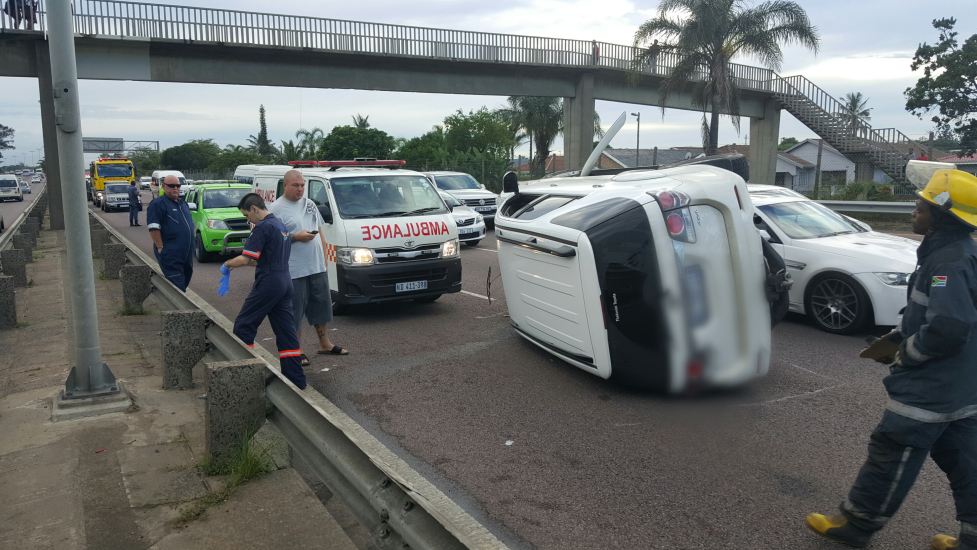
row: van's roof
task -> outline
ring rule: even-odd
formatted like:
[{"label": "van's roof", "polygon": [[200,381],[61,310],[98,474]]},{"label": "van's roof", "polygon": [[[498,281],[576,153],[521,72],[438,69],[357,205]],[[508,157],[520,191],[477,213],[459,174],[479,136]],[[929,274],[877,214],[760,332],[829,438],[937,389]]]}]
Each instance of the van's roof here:
[{"label": "van's roof", "polygon": [[157,170],[152,173],[155,175],[178,175],[184,178],[184,174],[178,170]]},{"label": "van's roof", "polygon": [[235,188],[252,189],[252,184],[243,183],[236,181],[203,181],[195,184],[195,190],[205,190],[215,188]]},{"label": "van's roof", "polygon": [[475,177],[468,173],[453,171],[428,171],[424,174],[435,176],[450,175],[464,175],[475,178]]},{"label": "van's roof", "polygon": [[314,175],[328,179],[334,179],[348,177],[354,177],[366,173],[386,175],[404,175],[419,176],[423,177],[423,174],[412,170],[371,167],[343,167],[337,170],[333,170],[327,167],[323,168],[319,167],[309,167],[297,168],[287,165],[263,165],[258,167],[255,176],[272,175],[282,176],[287,172],[291,170],[298,170],[304,175]]},{"label": "van's roof", "polygon": [[611,175],[583,176],[567,176],[528,181],[519,183],[520,192],[535,194],[557,193],[582,196],[601,190],[652,189],[677,186],[687,182],[725,184],[741,182],[741,178],[728,170],[706,165],[691,165],[657,170],[634,170]]}]

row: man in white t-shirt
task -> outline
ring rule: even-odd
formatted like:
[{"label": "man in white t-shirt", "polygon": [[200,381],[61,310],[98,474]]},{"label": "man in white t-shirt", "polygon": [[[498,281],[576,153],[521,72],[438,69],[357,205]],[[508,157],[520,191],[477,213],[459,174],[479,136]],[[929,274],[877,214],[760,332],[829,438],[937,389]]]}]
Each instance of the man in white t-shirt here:
[{"label": "man in white t-shirt", "polygon": [[[289,269],[293,286],[293,310],[296,323],[296,330],[300,335],[303,316],[315,327],[319,341],[319,354],[346,355],[349,351],[333,343],[328,336],[327,323],[332,320],[332,304],[324,253],[325,241],[319,229],[324,222],[315,203],[304,196],[306,183],[300,170],[290,170],[285,174],[283,194],[270,205],[268,210],[281,220],[287,229],[292,242],[289,260]],[[308,357],[302,356],[303,365],[309,365]]]}]

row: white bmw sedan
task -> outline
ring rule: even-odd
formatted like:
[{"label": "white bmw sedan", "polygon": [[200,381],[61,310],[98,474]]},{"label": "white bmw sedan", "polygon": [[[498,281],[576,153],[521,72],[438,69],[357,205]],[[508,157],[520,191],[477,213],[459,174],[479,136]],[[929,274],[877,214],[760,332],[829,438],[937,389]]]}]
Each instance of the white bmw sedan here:
[{"label": "white bmw sedan", "polygon": [[794,283],[790,291],[790,311],[807,315],[819,329],[836,334],[852,334],[874,325],[896,326],[907,303],[907,285],[909,276],[915,270],[917,242],[910,239],[874,232],[866,224],[840,214],[791,190],[776,186],[751,184],[747,187],[756,209],[754,222],[785,261]]}]

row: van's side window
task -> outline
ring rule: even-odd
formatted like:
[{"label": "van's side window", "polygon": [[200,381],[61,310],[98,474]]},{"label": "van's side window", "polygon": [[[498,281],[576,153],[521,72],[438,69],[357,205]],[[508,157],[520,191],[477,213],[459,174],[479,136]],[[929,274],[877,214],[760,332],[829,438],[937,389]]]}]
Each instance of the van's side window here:
[{"label": "van's side window", "polygon": [[547,196],[531,204],[516,215],[516,219],[525,220],[532,220],[563,206],[575,199],[575,197],[555,196]]},{"label": "van's side window", "polygon": [[321,180],[313,180],[308,181],[308,197],[319,207],[328,205],[328,197],[325,185]]},{"label": "van's side window", "polygon": [[284,180],[283,178],[278,180],[277,186],[276,197],[279,197],[283,195],[284,184]]}]

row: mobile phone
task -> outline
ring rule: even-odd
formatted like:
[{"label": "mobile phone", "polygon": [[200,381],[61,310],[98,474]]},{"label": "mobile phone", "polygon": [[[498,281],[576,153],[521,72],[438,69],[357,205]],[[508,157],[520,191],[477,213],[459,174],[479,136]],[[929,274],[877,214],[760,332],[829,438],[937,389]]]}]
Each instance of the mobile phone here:
[{"label": "mobile phone", "polygon": [[317,235],[318,234],[318,230],[313,230],[309,232],[309,233],[313,235]]}]

